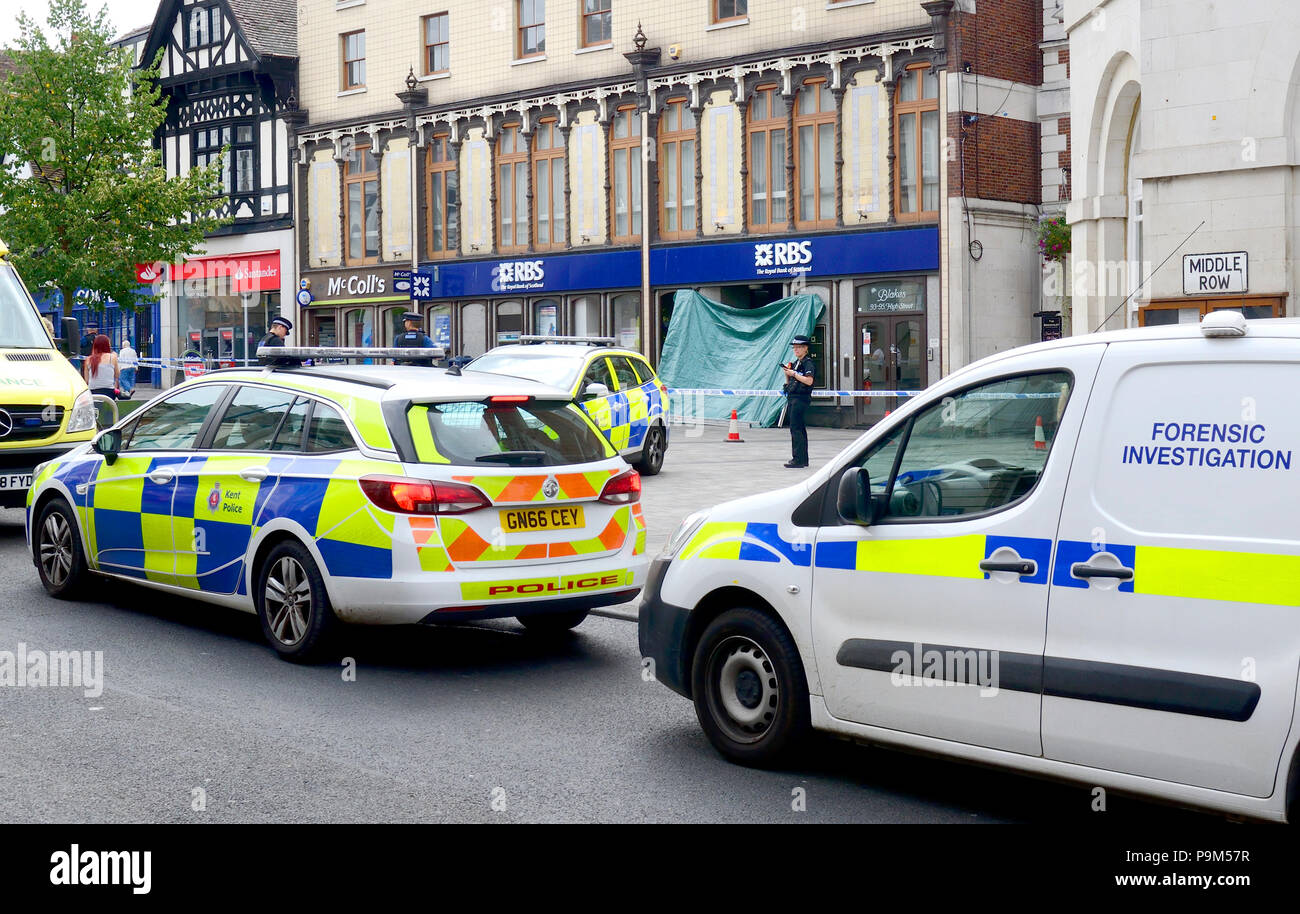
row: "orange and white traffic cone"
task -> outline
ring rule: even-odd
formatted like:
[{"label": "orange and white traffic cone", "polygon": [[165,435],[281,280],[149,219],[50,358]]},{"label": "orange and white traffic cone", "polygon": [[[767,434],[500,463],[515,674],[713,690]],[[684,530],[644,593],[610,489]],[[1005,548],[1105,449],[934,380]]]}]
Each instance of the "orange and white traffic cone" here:
[{"label": "orange and white traffic cone", "polygon": [[1047,448],[1041,415],[1036,418],[1033,449],[1039,450]]},{"label": "orange and white traffic cone", "polygon": [[739,432],[739,423],[737,414],[737,410],[733,408],[730,418],[728,435],[725,440],[728,443],[744,443]]}]

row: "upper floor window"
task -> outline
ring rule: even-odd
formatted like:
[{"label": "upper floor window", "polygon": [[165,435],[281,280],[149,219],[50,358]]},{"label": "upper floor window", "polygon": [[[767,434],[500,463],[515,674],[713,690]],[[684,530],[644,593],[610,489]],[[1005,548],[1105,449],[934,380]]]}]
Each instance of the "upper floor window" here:
[{"label": "upper floor window", "polygon": [[612,39],[611,4],[612,0],[582,0],[581,40],[584,47],[594,46],[609,43]]},{"label": "upper floor window", "polygon": [[749,143],[749,177],[750,203],[749,221],[751,231],[776,231],[785,229],[787,218],[786,163],[787,102],[775,86],[760,86],[756,90],[750,104],[748,123]]},{"label": "upper floor window", "polygon": [[452,256],[458,247],[456,221],[452,211],[457,204],[458,175],[455,158],[449,143],[449,138],[446,134],[434,136],[428,146],[427,174],[428,220],[428,252],[430,257],[437,258]]},{"label": "upper floor window", "polygon": [[901,221],[917,221],[937,218],[939,199],[939,145],[938,74],[928,64],[910,65],[898,79],[895,103],[895,153],[898,165],[895,170],[895,198],[896,218]]},{"label": "upper floor window", "polygon": [[747,16],[747,10],[748,0],[710,0],[712,8],[712,18],[714,22],[742,19]]},{"label": "upper floor window", "polygon": [[516,58],[523,58],[545,54],[545,0],[516,0],[517,12],[517,35]]},{"label": "upper floor window", "polygon": [[211,7],[193,8],[189,11],[186,32],[186,47],[191,49],[206,46],[216,41],[218,36],[219,10],[216,6]]},{"label": "upper floor window", "polygon": [[444,12],[423,17],[424,76],[449,72],[449,14]]},{"label": "upper floor window", "polygon": [[254,131],[251,125],[208,127],[195,131],[192,136],[193,160],[195,166],[204,166],[220,158],[223,148],[230,147],[223,164],[222,184],[225,194],[245,194],[253,192],[256,173]]},{"label": "upper floor window", "polygon": [[621,107],[616,111],[611,128],[611,142],[612,238],[616,241],[634,241],[640,239],[642,214],[641,181],[641,118],[635,106]]},{"label": "upper floor window", "polygon": [[528,154],[527,143],[521,133],[520,124],[504,126],[499,137],[497,158],[498,176],[497,196],[498,202],[498,229],[499,249],[503,251],[522,250],[527,246],[527,233],[526,229],[528,218],[527,194]]},{"label": "upper floor window", "polygon": [[695,188],[695,115],[684,98],[667,101],[660,121],[659,140],[660,172],[660,236],[666,238],[686,238],[694,235],[696,223]]},{"label": "upper floor window", "polygon": [[363,30],[341,35],[342,55],[342,87],[343,91],[366,87],[366,67],[365,32]]},{"label": "upper floor window", "polygon": [[807,80],[795,95],[794,126],[797,139],[795,160],[797,191],[796,225],[800,228],[817,228],[833,226],[835,221],[835,198],[834,140],[836,115],[834,98],[827,82],[823,80]]},{"label": "upper floor window", "polygon": [[564,138],[554,120],[543,120],[537,126],[534,139],[534,171],[535,181],[533,190],[535,218],[535,230],[534,241],[537,248],[562,247],[566,239],[564,193],[565,157]]},{"label": "upper floor window", "polygon": [[379,260],[378,175],[378,162],[367,145],[355,145],[344,161],[344,177],[347,235],[347,265],[360,265],[374,263]]}]

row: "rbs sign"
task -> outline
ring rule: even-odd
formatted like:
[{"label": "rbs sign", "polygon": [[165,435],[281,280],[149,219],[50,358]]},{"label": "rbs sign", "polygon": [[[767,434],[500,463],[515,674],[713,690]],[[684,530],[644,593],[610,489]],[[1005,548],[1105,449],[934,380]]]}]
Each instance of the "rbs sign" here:
[{"label": "rbs sign", "polygon": [[1189,254],[1183,256],[1183,290],[1185,294],[1194,295],[1229,293],[1244,293],[1248,291],[1248,253],[1244,252]]}]

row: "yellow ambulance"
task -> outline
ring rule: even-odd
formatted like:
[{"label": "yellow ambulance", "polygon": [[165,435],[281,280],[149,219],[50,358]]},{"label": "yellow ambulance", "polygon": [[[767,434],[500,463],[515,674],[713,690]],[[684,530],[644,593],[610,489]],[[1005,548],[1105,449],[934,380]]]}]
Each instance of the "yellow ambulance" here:
[{"label": "yellow ambulance", "polygon": [[0,508],[24,507],[28,490],[32,484],[33,468],[91,439],[96,429],[96,407],[88,387],[76,369],[55,346],[40,317],[32,297],[7,257],[9,249],[0,241]]}]

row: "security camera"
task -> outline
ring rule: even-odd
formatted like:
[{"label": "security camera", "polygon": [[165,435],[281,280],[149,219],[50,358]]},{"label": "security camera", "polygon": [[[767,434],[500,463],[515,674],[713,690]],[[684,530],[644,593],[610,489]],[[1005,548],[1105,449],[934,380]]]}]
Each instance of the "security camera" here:
[{"label": "security camera", "polygon": [[681,55],[681,46],[678,44],[673,44],[668,47],[667,51],[668,57],[672,60],[678,60]]}]

